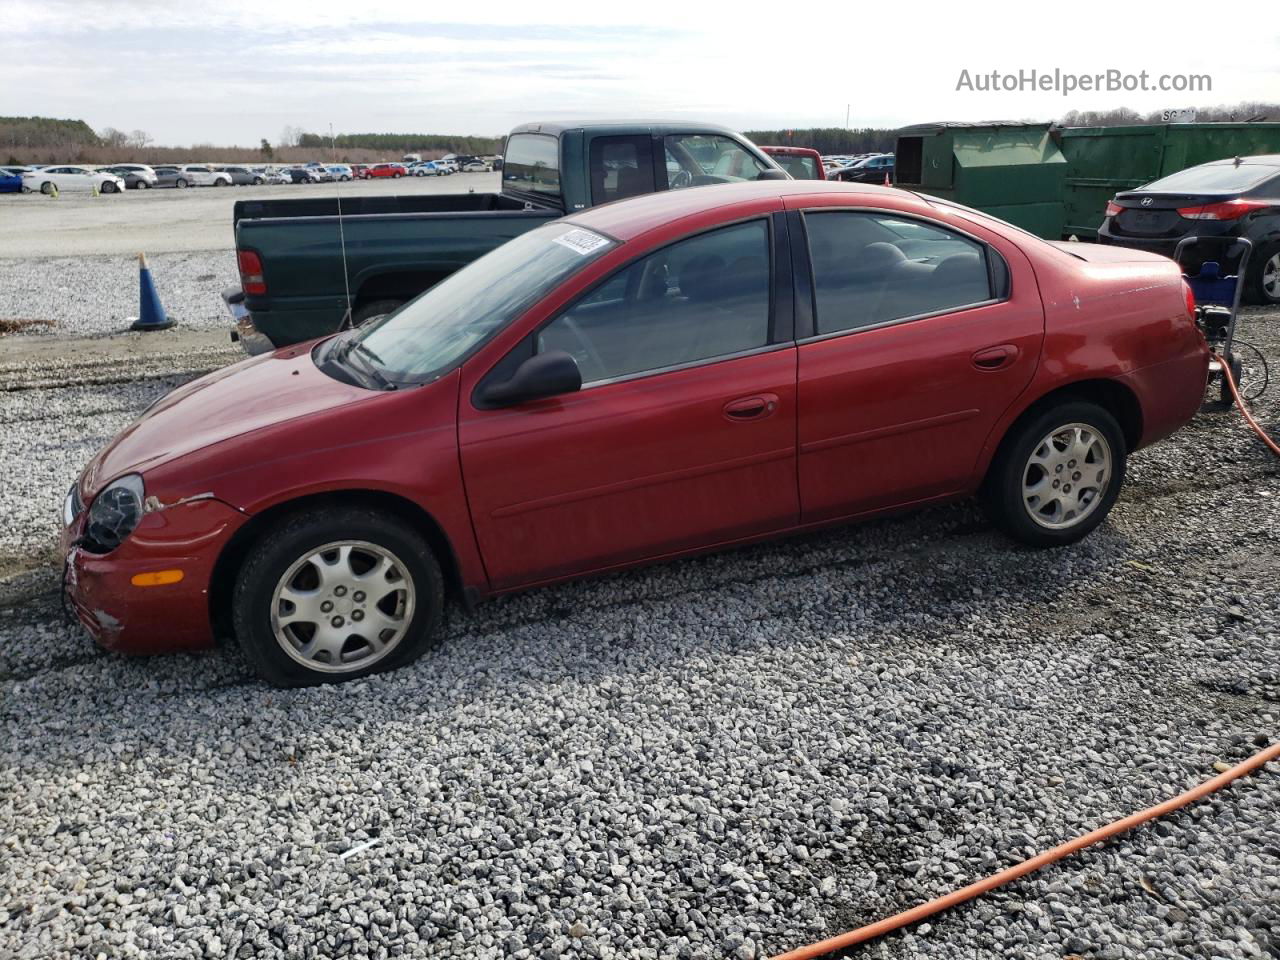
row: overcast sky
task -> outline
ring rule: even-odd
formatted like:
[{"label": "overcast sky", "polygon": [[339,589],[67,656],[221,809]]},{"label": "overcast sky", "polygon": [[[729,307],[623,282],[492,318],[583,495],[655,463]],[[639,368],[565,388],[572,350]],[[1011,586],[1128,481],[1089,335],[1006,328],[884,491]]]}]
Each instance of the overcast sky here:
[{"label": "overcast sky", "polygon": [[[318,131],[483,134],[498,134],[525,120],[642,116],[704,119],[744,129],[844,125],[847,105],[852,126],[891,126],[936,120],[1051,119],[1069,111],[1129,106],[1141,111],[1280,98],[1280,23],[1273,0],[1241,0],[1221,7],[1221,22],[1203,2],[1034,4],[1027,2],[814,2],[660,3],[477,2],[322,0],[4,0],[0,5],[0,114],[82,118],[95,128],[143,129],[161,144],[255,144],[262,137],[277,141],[285,124]],[[1084,74],[1114,69],[1152,74],[1209,73],[1214,87],[1209,93],[999,92],[956,91],[961,72],[1055,70]]]}]

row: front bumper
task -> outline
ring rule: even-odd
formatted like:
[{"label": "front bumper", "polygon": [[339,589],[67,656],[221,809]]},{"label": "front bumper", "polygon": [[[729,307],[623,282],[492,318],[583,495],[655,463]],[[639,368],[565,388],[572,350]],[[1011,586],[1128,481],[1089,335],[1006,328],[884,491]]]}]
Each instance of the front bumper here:
[{"label": "front bumper", "polygon": [[[214,566],[227,542],[249,517],[215,498],[191,500],[147,512],[133,533],[114,551],[98,556],[75,544],[82,533],[86,515],[82,513],[62,534],[62,555],[67,559],[63,581],[64,594],[82,625],[99,646],[131,655],[208,648],[214,644],[209,596]],[[182,571],[181,581],[157,586],[136,586],[134,576],[172,570]]]}]

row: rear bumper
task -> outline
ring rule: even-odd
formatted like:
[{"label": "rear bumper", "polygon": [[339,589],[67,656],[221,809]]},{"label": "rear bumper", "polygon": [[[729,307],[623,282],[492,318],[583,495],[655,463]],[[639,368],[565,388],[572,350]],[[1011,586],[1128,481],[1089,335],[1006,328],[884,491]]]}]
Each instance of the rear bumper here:
[{"label": "rear bumper", "polygon": [[1172,360],[1137,370],[1118,378],[1131,388],[1140,401],[1143,417],[1143,432],[1137,448],[1145,447],[1170,435],[1190,421],[1198,412],[1203,401],[1209,373],[1210,353],[1206,346]]},{"label": "rear bumper", "polygon": [[236,288],[223,291],[222,297],[233,321],[231,340],[239,343],[248,355],[252,356],[273,351],[277,347],[268,337],[257,329],[252,316],[245,304],[245,297],[242,291]]},{"label": "rear bumper", "polygon": [[[99,646],[122,653],[143,654],[202,649],[214,645],[208,593],[216,560],[227,542],[248,517],[221,501],[207,499],[174,506],[145,515],[137,529],[119,548],[106,555],[95,555],[72,543],[84,521],[83,516],[62,533],[62,551],[66,561],[64,592],[82,625]],[[134,575],[181,569],[182,581],[160,586],[135,586]]]}]

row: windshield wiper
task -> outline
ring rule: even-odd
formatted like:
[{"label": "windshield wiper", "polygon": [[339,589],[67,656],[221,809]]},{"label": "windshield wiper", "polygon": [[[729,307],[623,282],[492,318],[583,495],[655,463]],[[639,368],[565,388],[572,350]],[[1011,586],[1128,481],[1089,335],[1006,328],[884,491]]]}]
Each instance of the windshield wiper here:
[{"label": "windshield wiper", "polygon": [[381,372],[374,362],[381,362],[376,353],[356,340],[351,340],[351,344],[343,354],[343,360],[347,360],[351,354],[355,353],[370,358],[365,360],[361,365],[361,369],[383,390],[396,390],[396,385]]}]

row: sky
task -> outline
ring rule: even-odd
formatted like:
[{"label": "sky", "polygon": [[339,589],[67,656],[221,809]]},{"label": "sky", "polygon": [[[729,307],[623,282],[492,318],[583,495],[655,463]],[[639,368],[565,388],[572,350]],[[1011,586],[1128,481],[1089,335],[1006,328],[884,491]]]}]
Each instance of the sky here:
[{"label": "sky", "polygon": [[[202,3],[138,0],[3,0],[0,18],[0,115],[36,115],[84,119],[94,128],[144,129],[159,145],[255,145],[262,137],[276,143],[286,125],[316,132],[402,132],[495,135],[527,120],[655,117],[712,121],[746,130],[848,125],[890,127],[937,120],[1054,119],[1067,112],[1129,106],[1142,112],[1280,98],[1280,23],[1271,0],[1238,0],[1229,6],[1229,27],[1218,25],[1203,3],[1132,4],[1081,0],[1068,6],[1019,2],[778,2],[624,4],[513,0],[365,3],[355,0],[214,0]],[[1151,76],[1202,73],[1212,78],[1208,92],[982,90],[980,77],[992,71],[1091,74],[1112,70]],[[1221,28],[1233,39],[1204,42]]]}]

